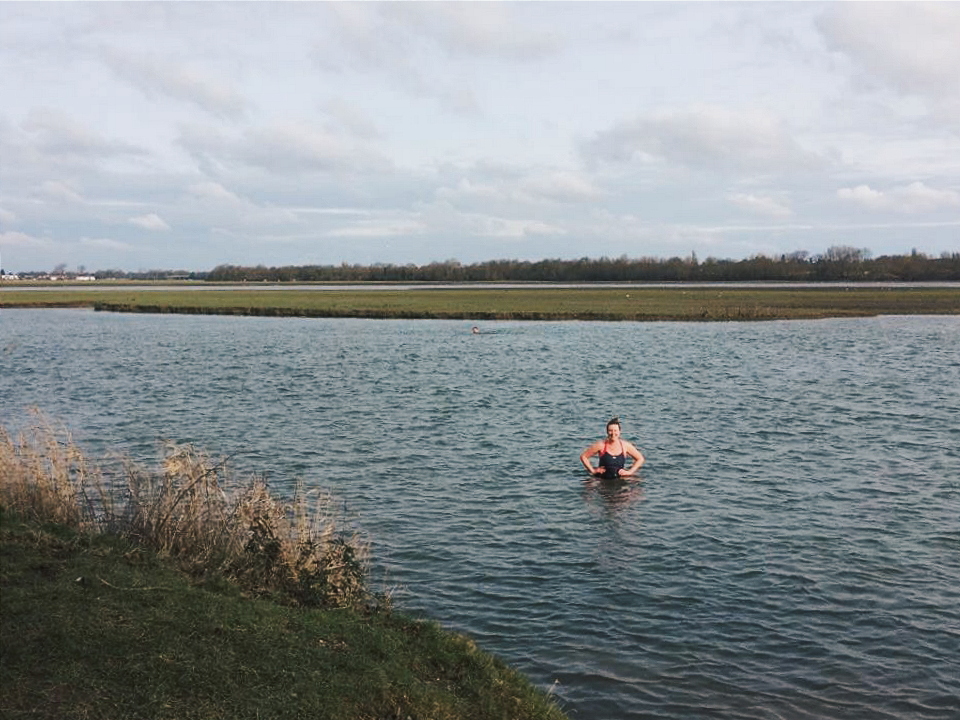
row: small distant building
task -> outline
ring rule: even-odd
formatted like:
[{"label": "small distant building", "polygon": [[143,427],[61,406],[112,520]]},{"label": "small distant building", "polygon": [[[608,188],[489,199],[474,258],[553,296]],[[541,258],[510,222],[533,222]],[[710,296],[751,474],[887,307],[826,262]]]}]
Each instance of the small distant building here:
[{"label": "small distant building", "polygon": [[7,281],[18,281],[20,278],[18,274],[12,273],[5,273],[0,276],[0,280]]},{"label": "small distant building", "polygon": [[83,282],[91,281],[95,281],[97,276],[91,275],[77,275],[74,279],[78,281],[85,281]]}]

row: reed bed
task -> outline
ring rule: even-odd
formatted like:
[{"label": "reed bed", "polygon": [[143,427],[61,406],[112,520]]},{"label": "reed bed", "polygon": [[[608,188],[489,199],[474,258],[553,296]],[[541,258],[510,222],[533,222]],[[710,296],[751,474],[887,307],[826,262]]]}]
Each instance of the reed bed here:
[{"label": "reed bed", "polygon": [[227,576],[247,591],[304,606],[327,607],[382,608],[387,600],[368,591],[369,546],[354,533],[345,532],[330,495],[308,493],[300,484],[290,501],[273,496],[262,477],[241,483],[222,460],[217,461],[190,445],[167,444],[160,469],[149,470],[131,461],[123,462],[119,471],[109,475],[89,459],[66,430],[40,417],[38,422],[15,436],[0,425],[0,504],[6,512],[42,523],[52,523],[87,533],[111,533],[174,561],[193,575]]}]

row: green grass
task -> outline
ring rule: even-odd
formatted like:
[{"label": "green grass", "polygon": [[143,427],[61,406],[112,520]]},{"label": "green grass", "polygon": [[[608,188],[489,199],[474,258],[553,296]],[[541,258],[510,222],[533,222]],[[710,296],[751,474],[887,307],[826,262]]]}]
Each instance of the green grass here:
[{"label": "green grass", "polygon": [[350,609],[307,610],[244,596],[233,584],[207,579],[203,585],[139,548],[110,535],[87,536],[61,526],[24,522],[5,513],[0,521],[0,587],[3,593],[0,638],[0,713],[3,718],[197,719],[294,718],[361,720],[411,717],[445,719],[564,718],[554,702],[519,674],[463,636],[444,631],[438,625],[390,613],[364,614]]},{"label": "green grass", "polygon": [[960,288],[893,287],[753,288],[687,288],[680,286],[665,288],[446,288],[327,290],[272,289],[258,290],[201,290],[189,289],[73,290],[66,288],[43,292],[10,290],[0,293],[0,307],[54,307],[87,306],[101,310],[134,312],[324,317],[429,318],[484,320],[755,320],[866,316],[886,314],[960,314]]}]

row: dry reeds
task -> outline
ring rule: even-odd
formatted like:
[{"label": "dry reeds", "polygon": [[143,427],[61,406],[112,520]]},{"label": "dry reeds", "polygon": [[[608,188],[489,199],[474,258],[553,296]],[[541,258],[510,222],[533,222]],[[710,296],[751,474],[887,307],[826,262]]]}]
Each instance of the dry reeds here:
[{"label": "dry reeds", "polygon": [[16,438],[0,425],[0,504],[12,513],[42,522],[53,522],[86,531],[114,533],[176,560],[183,568],[197,575],[220,573],[234,580],[248,591],[274,595],[306,606],[367,606],[375,599],[366,587],[368,546],[355,535],[341,530],[331,497],[320,494],[311,507],[308,494],[299,484],[292,500],[284,501],[272,495],[263,479],[256,478],[244,485],[236,482],[223,461],[216,462],[193,446],[167,445],[161,469],[153,473],[131,462],[124,463],[121,478],[105,478],[103,472],[88,461],[65,429],[58,429],[44,420]]},{"label": "dry reeds", "polygon": [[103,480],[98,469],[89,464],[66,430],[54,428],[52,424],[40,417],[40,424],[33,427],[15,440],[4,426],[0,426],[0,500],[4,507],[24,517],[39,521],[56,523],[79,529],[88,529],[96,524],[94,506],[106,507]]}]

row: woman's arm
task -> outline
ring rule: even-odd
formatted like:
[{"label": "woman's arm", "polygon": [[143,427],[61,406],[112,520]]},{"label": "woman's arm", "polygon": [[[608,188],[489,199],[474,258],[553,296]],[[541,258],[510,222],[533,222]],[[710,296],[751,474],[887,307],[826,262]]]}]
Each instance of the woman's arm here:
[{"label": "woman's arm", "polygon": [[602,473],[602,468],[595,468],[592,464],[590,459],[601,451],[603,445],[601,441],[598,441],[590,446],[580,454],[580,460],[583,465],[591,475],[595,474],[600,470]]},{"label": "woman's arm", "polygon": [[624,448],[625,454],[634,459],[634,463],[627,469],[621,470],[619,474],[621,477],[634,476],[645,462],[645,458],[634,445],[626,441],[622,441]]}]

